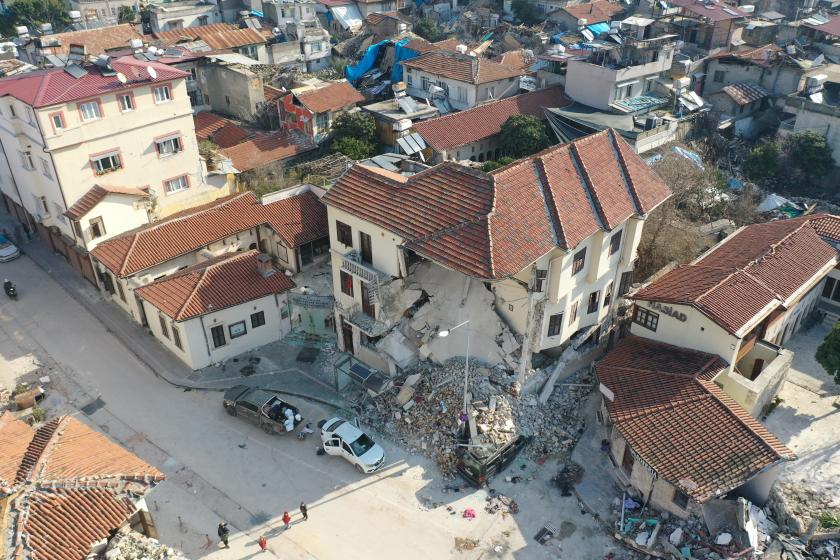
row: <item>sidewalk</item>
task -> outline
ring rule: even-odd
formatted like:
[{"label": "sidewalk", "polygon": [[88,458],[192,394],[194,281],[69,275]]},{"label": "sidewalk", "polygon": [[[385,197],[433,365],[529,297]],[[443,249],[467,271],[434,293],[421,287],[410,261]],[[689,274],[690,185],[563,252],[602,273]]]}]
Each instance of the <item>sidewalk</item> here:
[{"label": "sidewalk", "polygon": [[573,451],[572,461],[584,467],[584,474],[581,481],[574,487],[574,491],[581,503],[611,531],[615,530],[613,515],[614,501],[621,498],[622,492],[613,475],[614,466],[605,452],[601,450],[601,440],[607,436],[603,425],[598,422],[595,413],[600,403],[600,395],[596,390],[581,409],[586,418],[586,428]]},{"label": "sidewalk", "polygon": [[133,321],[120,309],[108,301],[91,285],[84,279],[59,255],[52,252],[35,238],[21,247],[24,254],[43,270],[74,299],[103,324],[105,328],[156,375],[177,388],[221,391],[239,384],[262,387],[296,397],[308,399],[334,408],[346,408],[346,402],[341,394],[314,376],[297,367],[291,367],[267,373],[247,376],[235,375],[217,378],[192,371],[159,343],[138,324]]}]

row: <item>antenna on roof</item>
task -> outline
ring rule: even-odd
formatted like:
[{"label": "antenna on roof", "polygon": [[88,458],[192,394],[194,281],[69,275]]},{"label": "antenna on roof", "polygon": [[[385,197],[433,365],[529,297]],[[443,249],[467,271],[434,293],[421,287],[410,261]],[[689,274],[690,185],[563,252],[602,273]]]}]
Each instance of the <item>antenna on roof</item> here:
[{"label": "antenna on roof", "polygon": [[157,78],[157,74],[156,70],[152,67],[151,66],[147,66],[146,71],[147,69],[147,72],[151,78],[153,80]]},{"label": "antenna on roof", "polygon": [[116,75],[117,78],[120,83],[125,84],[127,83],[127,79],[125,75],[123,73],[119,72]]}]

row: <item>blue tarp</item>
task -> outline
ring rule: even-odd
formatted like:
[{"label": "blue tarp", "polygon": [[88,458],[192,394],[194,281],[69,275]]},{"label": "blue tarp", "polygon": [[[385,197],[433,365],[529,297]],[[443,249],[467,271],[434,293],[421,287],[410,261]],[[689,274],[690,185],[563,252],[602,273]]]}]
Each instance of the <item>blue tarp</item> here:
[{"label": "blue tarp", "polygon": [[347,65],[345,68],[345,74],[347,79],[351,84],[355,84],[365,73],[372,69],[378,57],[380,49],[391,42],[387,40],[384,40],[369,47],[359,63],[355,65]]},{"label": "blue tarp", "polygon": [[609,23],[597,23],[585,26],[594,34],[596,38],[602,33],[608,33],[610,29]]},{"label": "blue tarp", "polygon": [[409,60],[419,56],[420,53],[404,46],[410,41],[407,38],[395,43],[395,52],[394,63],[391,72],[391,82],[394,83],[401,81],[403,76],[403,68],[400,62],[405,60]]}]

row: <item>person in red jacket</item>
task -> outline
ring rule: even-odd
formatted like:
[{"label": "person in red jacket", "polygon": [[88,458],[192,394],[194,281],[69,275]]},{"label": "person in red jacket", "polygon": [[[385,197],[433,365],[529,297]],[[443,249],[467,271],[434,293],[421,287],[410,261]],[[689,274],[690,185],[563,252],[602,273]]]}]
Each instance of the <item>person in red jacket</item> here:
[{"label": "person in red jacket", "polygon": [[261,535],[258,540],[258,544],[260,548],[263,552],[267,550],[268,546],[266,537],[263,535]]},{"label": "person in red jacket", "polygon": [[284,529],[289,529],[290,527],[290,523],[291,519],[290,515],[288,511],[285,511],[282,517],[282,520],[284,524]]}]

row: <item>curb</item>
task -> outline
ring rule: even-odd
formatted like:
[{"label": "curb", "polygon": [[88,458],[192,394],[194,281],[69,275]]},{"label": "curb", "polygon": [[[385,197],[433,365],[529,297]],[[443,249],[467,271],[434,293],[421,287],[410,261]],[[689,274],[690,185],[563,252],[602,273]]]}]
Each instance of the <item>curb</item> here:
[{"label": "curb", "polygon": [[[201,391],[213,391],[222,392],[230,387],[212,387],[174,381],[163,374],[155,367],[138,351],[131,344],[127,343],[126,338],[119,331],[112,328],[100,315],[91,303],[73,287],[67,286],[65,282],[49,268],[31,253],[21,251],[21,255],[26,255],[33,263],[52,279],[75,301],[80,305],[104,327],[106,331],[112,334],[120,343],[124,347],[152,372],[156,377],[177,388]],[[331,401],[291,391],[266,387],[272,391],[285,395],[308,400],[340,410],[344,405],[339,405]]]}]

